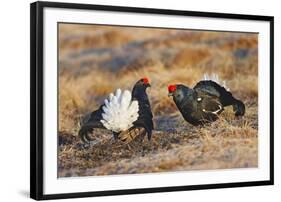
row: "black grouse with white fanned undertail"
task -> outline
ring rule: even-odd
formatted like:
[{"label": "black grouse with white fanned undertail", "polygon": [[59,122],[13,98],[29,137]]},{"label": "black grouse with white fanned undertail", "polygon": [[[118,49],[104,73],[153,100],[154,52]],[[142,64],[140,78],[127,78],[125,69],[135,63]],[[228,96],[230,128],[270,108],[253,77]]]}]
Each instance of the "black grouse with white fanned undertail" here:
[{"label": "black grouse with white fanned undertail", "polygon": [[245,106],[243,102],[235,98],[226,86],[224,82],[220,82],[216,74],[211,77],[204,75],[204,80],[198,82],[192,89],[188,87],[181,84],[173,85],[168,86],[169,96],[173,96],[173,99],[177,107],[186,121],[194,125],[200,125],[205,123],[212,122],[218,119],[218,115],[223,111],[225,106],[232,106],[235,116],[243,116],[245,113]]},{"label": "black grouse with white fanned undertail", "polygon": [[150,140],[153,128],[153,115],[151,111],[150,103],[146,91],[147,87],[151,87],[147,78],[141,78],[134,86],[132,92],[126,90],[122,92],[119,88],[116,90],[115,94],[110,94],[108,99],[105,99],[104,104],[99,107],[96,111],[93,111],[83,123],[79,131],[79,135],[84,142],[88,142],[91,141],[89,134],[92,133],[94,128],[108,129],[113,132],[115,139],[120,139],[125,143],[129,143],[133,140],[139,136],[143,136],[147,135],[148,139]]}]

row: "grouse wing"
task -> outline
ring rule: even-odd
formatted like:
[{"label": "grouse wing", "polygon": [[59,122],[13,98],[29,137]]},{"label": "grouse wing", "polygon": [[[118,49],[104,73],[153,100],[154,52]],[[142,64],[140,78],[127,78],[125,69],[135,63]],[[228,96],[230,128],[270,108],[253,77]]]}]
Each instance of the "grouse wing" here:
[{"label": "grouse wing", "polygon": [[232,94],[223,87],[217,83],[213,81],[209,80],[204,80],[199,82],[195,85],[194,90],[199,90],[204,92],[212,96],[215,96],[219,98],[223,106],[225,106],[232,105],[236,99],[232,96]]},{"label": "grouse wing", "polygon": [[88,134],[92,132],[94,128],[98,128],[105,129],[105,128],[101,122],[102,116],[103,111],[102,108],[104,105],[102,105],[98,110],[94,111],[88,115],[87,115],[83,118],[81,127],[78,133],[83,142],[87,142],[91,141],[91,139]]}]

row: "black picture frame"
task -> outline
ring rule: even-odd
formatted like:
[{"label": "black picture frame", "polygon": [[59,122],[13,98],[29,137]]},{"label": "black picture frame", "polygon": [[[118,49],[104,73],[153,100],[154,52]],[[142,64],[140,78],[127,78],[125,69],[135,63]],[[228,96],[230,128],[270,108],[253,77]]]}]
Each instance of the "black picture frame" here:
[{"label": "black picture frame", "polygon": [[[70,198],[114,195],[133,194],[163,192],[180,191],[206,189],[252,186],[269,185],[274,185],[274,98],[274,26],[274,17],[270,16],[248,15],[221,13],[187,11],[177,10],[142,8],[113,6],[95,5],[68,3],[46,2],[36,2],[31,4],[30,9],[30,46],[31,50],[30,55],[31,66],[30,75],[30,90],[31,94],[30,101],[30,121],[30,197],[37,200]],[[212,18],[235,19],[243,20],[266,21],[270,22],[270,108],[270,180],[264,181],[257,181],[232,183],[211,184],[184,186],[146,188],[140,189],[118,190],[106,191],[88,192],[44,195],[43,190],[43,107],[44,103],[43,90],[43,27],[44,20],[43,9],[47,7],[53,8],[80,9],[110,11],[117,11],[135,13],[158,14],[168,15],[208,17]]]}]

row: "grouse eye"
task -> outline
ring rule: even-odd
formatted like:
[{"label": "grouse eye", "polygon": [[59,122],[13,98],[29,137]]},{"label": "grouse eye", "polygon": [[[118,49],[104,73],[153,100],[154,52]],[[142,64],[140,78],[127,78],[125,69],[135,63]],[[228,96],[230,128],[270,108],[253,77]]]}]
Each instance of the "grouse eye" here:
[{"label": "grouse eye", "polygon": [[201,102],[202,100],[201,96],[200,98],[199,96],[197,99],[198,102]]}]

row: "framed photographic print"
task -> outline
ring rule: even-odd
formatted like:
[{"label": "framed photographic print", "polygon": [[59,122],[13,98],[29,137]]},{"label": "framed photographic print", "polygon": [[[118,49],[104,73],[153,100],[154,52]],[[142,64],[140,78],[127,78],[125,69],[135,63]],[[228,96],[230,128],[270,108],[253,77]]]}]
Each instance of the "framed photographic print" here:
[{"label": "framed photographic print", "polygon": [[65,198],[191,190],[263,185],[273,185],[273,49],[274,17],[268,16],[248,15],[125,7],[47,2],[36,2],[31,4],[31,177],[31,198],[39,200]]}]

